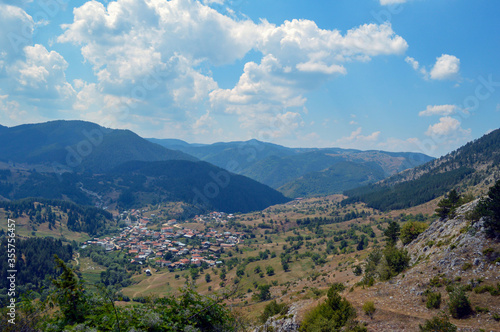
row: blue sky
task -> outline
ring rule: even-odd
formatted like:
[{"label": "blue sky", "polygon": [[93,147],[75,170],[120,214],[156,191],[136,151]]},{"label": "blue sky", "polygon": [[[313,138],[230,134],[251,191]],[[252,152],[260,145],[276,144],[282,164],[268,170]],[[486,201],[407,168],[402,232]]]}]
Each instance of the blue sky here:
[{"label": "blue sky", "polygon": [[0,124],[8,126],[59,119],[79,119],[95,122],[107,127],[131,129],[143,137],[174,138],[206,143],[254,138],[293,147],[337,147],[421,152],[438,157],[498,127],[500,117],[500,5],[499,1],[433,0],[313,0],[309,1],[281,0],[113,0],[103,1],[33,0],[16,1],[0,0]]}]

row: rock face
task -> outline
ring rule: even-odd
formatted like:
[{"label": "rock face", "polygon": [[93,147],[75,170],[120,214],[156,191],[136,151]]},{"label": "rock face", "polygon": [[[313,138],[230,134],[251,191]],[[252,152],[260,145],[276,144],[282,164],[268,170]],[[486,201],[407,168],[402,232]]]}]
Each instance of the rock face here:
[{"label": "rock face", "polygon": [[[455,217],[442,220],[436,220],[416,239],[405,247],[411,256],[410,268],[391,280],[377,283],[369,288],[357,290],[353,293],[347,293],[347,299],[359,308],[368,300],[374,301],[377,309],[374,320],[366,320],[370,331],[418,331],[418,325],[437,315],[440,310],[448,313],[449,294],[446,286],[457,287],[487,285],[496,288],[500,280],[500,262],[496,262],[500,254],[500,242],[486,237],[483,220],[471,223],[466,219],[466,214],[476,206],[477,200],[466,204],[457,209]],[[452,319],[452,323],[456,325],[460,331],[477,331],[481,328],[487,331],[500,331],[500,324],[494,319],[494,315],[500,314],[500,302],[497,296],[491,295],[487,292],[479,294],[471,290],[467,291],[473,307],[488,308],[489,312],[485,313],[476,312],[466,319]],[[441,293],[443,299],[439,309],[426,309],[425,294],[427,290]]]},{"label": "rock face", "polygon": [[465,214],[476,206],[478,201],[476,200],[460,207],[456,212],[456,216],[452,219],[437,220],[431,224],[429,228],[421,234],[412,242],[406,247],[412,258],[411,265],[418,264],[432,259],[433,264],[432,268],[441,272],[453,273],[455,277],[469,274],[478,277],[481,273],[490,268],[491,257],[486,257],[483,252],[489,242],[485,235],[484,228],[484,219],[471,224],[466,218]]},{"label": "rock face", "polygon": [[254,332],[265,332],[269,331],[278,332],[295,332],[299,331],[300,324],[296,321],[297,309],[298,309],[296,304],[292,304],[289,309],[287,313],[281,317],[275,316],[268,319],[265,324],[254,329]]}]

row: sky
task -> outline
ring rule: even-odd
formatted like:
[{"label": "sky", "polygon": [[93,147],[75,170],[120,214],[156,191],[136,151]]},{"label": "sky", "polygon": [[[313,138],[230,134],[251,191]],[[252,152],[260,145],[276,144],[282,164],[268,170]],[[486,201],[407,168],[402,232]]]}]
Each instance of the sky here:
[{"label": "sky", "polygon": [[63,119],[92,121],[106,127],[132,130],[143,137],[172,138],[199,143],[256,139],[292,147],[334,147],[421,152],[435,157],[443,155],[500,127],[500,2],[491,0],[207,0],[92,0],[0,0],[0,124],[7,126]]}]

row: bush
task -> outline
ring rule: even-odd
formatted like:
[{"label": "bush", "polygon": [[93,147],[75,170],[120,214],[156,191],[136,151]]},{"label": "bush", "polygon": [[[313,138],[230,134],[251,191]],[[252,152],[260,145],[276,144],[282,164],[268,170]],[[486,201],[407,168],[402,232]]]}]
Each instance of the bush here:
[{"label": "bush", "polygon": [[425,223],[416,221],[409,221],[403,225],[401,229],[400,238],[403,244],[406,245],[408,244],[418,237],[418,235],[425,231],[428,227],[429,226]]},{"label": "bush", "polygon": [[470,301],[464,291],[460,288],[456,288],[453,292],[450,293],[449,306],[449,310],[452,317],[457,319],[464,318],[468,316],[473,312]]},{"label": "bush", "polygon": [[271,298],[270,287],[272,286],[268,285],[261,285],[258,287],[259,293],[253,293],[255,294],[251,297],[256,301],[265,301],[270,299]]},{"label": "bush", "polygon": [[384,251],[385,262],[387,263],[387,267],[382,266],[382,270],[380,270],[380,280],[387,280],[394,276],[395,276],[404,271],[409,265],[410,257],[407,251],[403,249],[399,249],[393,246],[388,246]]},{"label": "bush", "polygon": [[441,314],[441,315],[433,317],[432,319],[426,321],[424,325],[419,325],[419,328],[421,332],[453,332],[457,331],[457,327],[449,321],[449,319],[445,314]]},{"label": "bush", "polygon": [[325,302],[320,304],[307,313],[300,327],[300,331],[339,331],[343,326],[350,325],[348,330],[361,331],[367,331],[353,320],[356,318],[356,311],[352,305],[344,298],[339,295],[337,285],[333,285],[329,290]]},{"label": "bush", "polygon": [[268,318],[276,315],[279,314],[283,315],[287,313],[289,308],[288,304],[282,303],[277,303],[275,299],[265,306],[265,307],[263,312],[259,318],[259,319],[263,325],[266,322]]},{"label": "bush", "polygon": [[368,301],[363,304],[362,309],[365,314],[371,318],[369,319],[373,319],[373,314],[375,313],[376,309],[373,301]]},{"label": "bush", "polygon": [[432,292],[427,295],[426,307],[429,309],[437,309],[440,307],[441,301],[441,293],[437,292]]},{"label": "bush", "polygon": [[362,267],[359,265],[355,265],[353,268],[353,272],[355,276],[359,276],[361,275],[363,271],[362,272]]}]

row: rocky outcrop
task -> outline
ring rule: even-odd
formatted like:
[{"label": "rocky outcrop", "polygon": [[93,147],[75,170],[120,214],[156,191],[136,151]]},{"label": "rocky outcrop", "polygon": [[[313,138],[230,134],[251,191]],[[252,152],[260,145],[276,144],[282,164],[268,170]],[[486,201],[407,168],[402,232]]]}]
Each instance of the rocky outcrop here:
[{"label": "rocky outcrop", "polygon": [[411,265],[432,262],[432,268],[441,272],[451,273],[455,276],[470,275],[474,275],[479,276],[487,270],[499,269],[500,263],[491,264],[492,258],[484,254],[484,250],[491,244],[486,237],[484,229],[484,220],[472,223],[466,218],[466,213],[474,209],[478,202],[477,200],[466,204],[457,209],[455,217],[451,219],[437,220],[415,240],[406,247],[412,258]]},{"label": "rocky outcrop", "polygon": [[300,324],[296,321],[297,311],[297,304],[292,304],[286,314],[281,316],[275,316],[271,317],[267,320],[265,324],[254,329],[254,332],[295,332],[299,331]]}]

